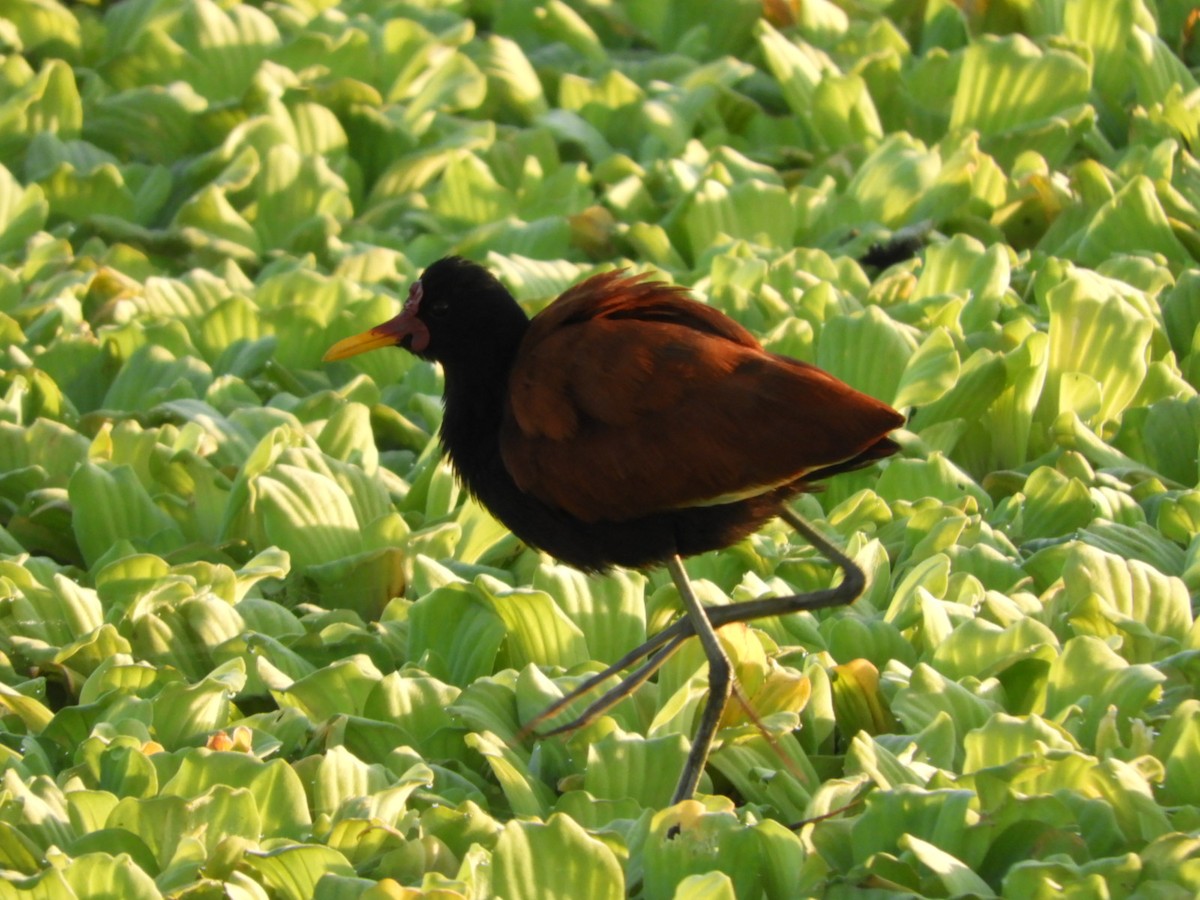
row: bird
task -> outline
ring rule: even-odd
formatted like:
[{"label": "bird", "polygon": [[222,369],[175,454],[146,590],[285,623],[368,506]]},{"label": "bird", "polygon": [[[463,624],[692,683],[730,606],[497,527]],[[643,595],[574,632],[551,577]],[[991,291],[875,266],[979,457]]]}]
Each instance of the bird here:
[{"label": "bird", "polygon": [[[809,363],[768,352],[739,322],[691,296],[686,288],[623,269],[599,272],[571,287],[531,319],[489,269],[458,256],[433,261],[413,283],[400,313],[388,321],[333,344],[323,358],[335,362],[375,348],[396,346],[442,367],[444,383],[440,445],[465,488],[519,539],[585,572],[666,566],[679,592],[686,614],[543,711],[534,721],[547,721],[583,694],[644,659],[642,665],[572,721],[543,735],[570,730],[606,709],[649,678],[682,643],[696,635],[708,661],[709,694],[671,802],[694,796],[733,686],[731,665],[713,629],[731,622],[852,603],[866,586],[858,566],[786,504],[827,476],[863,467],[900,449],[889,434],[905,424],[902,414]],[[706,608],[695,597],[682,558],[728,546],[750,535],[775,516],[783,518],[843,572],[839,583],[825,590]]]}]

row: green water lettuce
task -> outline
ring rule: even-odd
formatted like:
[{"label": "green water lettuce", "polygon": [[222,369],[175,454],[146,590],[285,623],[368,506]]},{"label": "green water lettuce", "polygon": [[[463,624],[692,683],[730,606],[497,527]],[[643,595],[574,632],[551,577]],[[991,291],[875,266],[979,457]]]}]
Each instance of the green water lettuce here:
[{"label": "green water lettuce", "polygon": [[[1189,5],[1168,0],[963,4],[514,0],[408,4],[13,0],[0,27],[0,895],[22,896],[854,897],[864,891],[923,896],[1191,896],[1196,893],[1200,387],[1200,123]],[[695,800],[668,804],[708,687],[702,653],[686,642],[653,677],[573,731],[550,736],[616,678],[543,723],[537,714],[679,616],[679,597],[663,571],[584,576],[521,544],[459,486],[437,443],[443,382],[439,369],[397,349],[323,364],[331,343],[398,314],[414,276],[447,252],[485,262],[531,313],[590,273],[620,266],[680,283],[757,334],[769,350],[816,364],[905,413],[896,457],[829,480],[795,504],[863,567],[868,585],[855,605],[723,627],[737,685]],[[836,569],[778,522],[733,547],[686,561],[706,605],[831,587]]]}]

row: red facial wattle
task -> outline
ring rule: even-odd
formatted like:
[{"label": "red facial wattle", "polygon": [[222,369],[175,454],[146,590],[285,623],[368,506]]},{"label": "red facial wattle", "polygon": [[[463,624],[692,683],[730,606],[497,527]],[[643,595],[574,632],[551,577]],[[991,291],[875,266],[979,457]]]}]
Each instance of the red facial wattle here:
[{"label": "red facial wattle", "polygon": [[384,346],[401,346],[417,354],[421,354],[429,346],[430,336],[428,328],[419,316],[420,306],[423,295],[423,285],[418,279],[412,285],[402,311],[394,318],[367,331],[344,339],[333,345],[322,358],[326,361],[339,360]]}]

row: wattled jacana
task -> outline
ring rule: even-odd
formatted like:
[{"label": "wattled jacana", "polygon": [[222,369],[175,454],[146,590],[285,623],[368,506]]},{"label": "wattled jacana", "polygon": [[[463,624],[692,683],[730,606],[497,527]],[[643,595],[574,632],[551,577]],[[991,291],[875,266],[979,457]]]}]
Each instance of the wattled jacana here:
[{"label": "wattled jacana", "polygon": [[[766,352],[745,329],[720,312],[689,298],[685,289],[618,271],[595,275],[570,289],[531,320],[497,279],[481,266],[454,256],[432,263],[411,288],[402,312],[390,321],[333,345],[324,359],[335,360],[393,344],[443,366],[445,386],[441,444],[468,490],[521,540],[585,571],[667,564],[687,614],[537,717],[541,722],[587,691],[645,657],[647,662],[574,721],[553,731],[564,731],[609,706],[652,675],[690,635],[699,636],[709,664],[710,695],[672,802],[693,795],[732,686],[730,665],[713,628],[735,621],[851,603],[861,593],[865,579],[857,567],[784,504],[817,479],[866,465],[898,449],[886,435],[904,422],[901,414],[811,365]],[[729,546],[777,515],[785,519],[844,572],[840,584],[824,591],[704,609],[692,591],[680,557]]]}]

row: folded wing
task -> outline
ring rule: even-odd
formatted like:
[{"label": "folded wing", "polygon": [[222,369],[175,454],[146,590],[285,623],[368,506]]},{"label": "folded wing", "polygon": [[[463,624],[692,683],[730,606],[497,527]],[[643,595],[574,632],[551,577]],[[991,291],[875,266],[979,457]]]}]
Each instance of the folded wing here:
[{"label": "folded wing", "polygon": [[666,509],[723,502],[760,493],[861,456],[885,455],[886,434],[904,421],[892,408],[852,389],[816,367],[764,352],[749,333],[717,311],[691,300],[679,289],[612,272],[583,282],[534,319],[510,376],[508,409],[500,437],[503,461],[521,489],[586,521],[624,521]]}]

